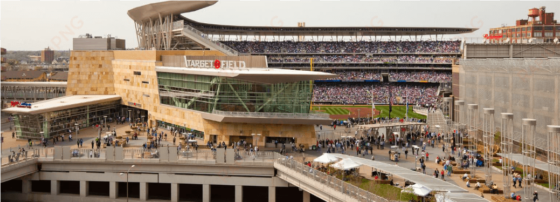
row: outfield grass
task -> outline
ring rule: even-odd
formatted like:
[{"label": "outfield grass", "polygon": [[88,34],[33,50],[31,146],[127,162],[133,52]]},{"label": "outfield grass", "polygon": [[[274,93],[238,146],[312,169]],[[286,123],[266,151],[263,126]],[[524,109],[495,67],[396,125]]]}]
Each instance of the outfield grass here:
[{"label": "outfield grass", "polygon": [[[346,115],[350,112],[347,110],[341,108],[370,108],[373,106],[369,105],[353,105],[355,106],[349,105],[351,106],[315,106],[314,105],[313,110],[321,110],[331,115]],[[392,106],[391,118],[400,117],[400,118],[404,118],[406,114],[406,106]],[[389,106],[375,106],[376,110],[380,111],[382,113],[379,115],[375,117],[388,117],[389,115]],[[409,110],[408,117],[413,118],[426,119],[426,116],[419,114],[413,112],[412,107],[409,107]]]},{"label": "outfield grass", "polygon": [[[391,117],[389,118],[394,118],[398,117],[403,118],[406,116],[406,106],[393,106],[392,108]],[[376,116],[377,117],[389,117],[389,106],[376,106],[376,109],[380,111],[380,115]],[[410,118],[426,119],[426,116],[419,114],[413,112],[412,107],[409,107],[408,116]]]}]

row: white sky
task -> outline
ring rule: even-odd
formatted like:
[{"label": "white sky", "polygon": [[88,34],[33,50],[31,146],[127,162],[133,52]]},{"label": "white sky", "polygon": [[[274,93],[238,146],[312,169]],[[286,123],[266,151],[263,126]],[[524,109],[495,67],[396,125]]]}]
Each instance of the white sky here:
[{"label": "white sky", "polygon": [[[481,28],[476,32],[462,37],[482,37],[491,27],[498,27],[502,24],[514,25],[516,19],[527,19],[528,8],[547,6],[547,12],[556,12],[555,18],[560,22],[560,1],[457,1],[453,2],[443,1],[359,1],[355,0],[345,1],[323,1],[313,0],[291,1],[252,1],[226,0],[204,9],[184,15],[196,21],[229,25],[280,26],[297,26],[297,22],[305,22],[307,27],[318,26],[380,26],[429,27],[468,27]],[[142,0],[136,1],[111,1],[107,0],[91,1],[63,0],[55,1],[23,0],[19,1],[1,1],[0,38],[1,46],[10,50],[39,50],[49,46],[53,49],[72,49],[72,38],[88,33],[98,36],[109,34],[126,40],[126,48],[135,48],[137,44],[133,22],[126,13],[129,9],[157,1]]]}]

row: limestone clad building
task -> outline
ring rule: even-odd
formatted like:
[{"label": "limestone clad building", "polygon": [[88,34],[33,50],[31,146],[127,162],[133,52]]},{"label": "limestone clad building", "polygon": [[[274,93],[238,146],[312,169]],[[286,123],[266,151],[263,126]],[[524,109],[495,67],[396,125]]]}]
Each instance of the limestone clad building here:
[{"label": "limestone clad building", "polygon": [[[139,50],[137,51],[75,51],[71,52],[67,89],[67,99],[74,100],[78,97],[109,95],[116,95],[120,97],[120,107],[100,111],[99,117],[106,115],[110,117],[123,116],[137,120],[142,114],[151,127],[164,127],[168,126],[192,131],[203,137],[205,141],[230,143],[241,139],[263,146],[277,139],[281,141],[293,141],[297,144],[313,145],[316,140],[313,124],[330,124],[329,114],[310,113],[310,107],[312,91],[310,80],[331,78],[336,75],[319,72],[276,69],[266,68],[266,58],[262,56],[225,56],[220,51],[198,50],[166,51],[154,50]],[[30,109],[9,109],[4,111],[16,114],[20,118],[22,129],[26,118],[33,114],[49,113],[61,109],[53,106],[47,101],[33,103]],[[45,118],[40,131],[47,137],[56,136],[56,133],[49,133],[52,124],[61,122]],[[85,121],[79,121],[74,118],[64,120],[87,125],[95,124],[94,115],[89,115]],[[83,107],[86,102],[74,105],[70,104],[65,108]],[[39,133],[34,135],[28,132],[23,137],[40,137]],[[51,117],[51,115],[41,115],[41,117]]]}]

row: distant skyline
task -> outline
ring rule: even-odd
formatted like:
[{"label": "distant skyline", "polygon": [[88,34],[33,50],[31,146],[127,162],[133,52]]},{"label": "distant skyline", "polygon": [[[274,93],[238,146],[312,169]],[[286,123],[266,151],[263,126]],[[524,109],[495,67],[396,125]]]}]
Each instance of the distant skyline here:
[{"label": "distant skyline", "polygon": [[[297,22],[305,22],[307,27],[320,26],[383,26],[422,27],[459,27],[480,28],[475,33],[457,36],[460,37],[474,37],[481,38],[489,29],[503,24],[514,25],[517,19],[527,19],[528,8],[546,6],[548,12],[555,12],[555,19],[560,20],[560,1],[452,1],[312,1],[308,0],[296,1],[250,1],[230,0],[220,1],[214,5],[201,10],[183,15],[196,21],[210,23],[228,25],[277,26],[297,26]],[[158,1],[143,0],[139,1],[78,1],[72,0],[50,1],[34,1],[2,1],[0,7],[1,12],[0,25],[0,45],[9,50],[41,50],[47,47],[56,50],[67,50],[72,48],[72,39],[87,33],[97,36],[105,36],[109,34],[125,40],[127,49],[137,47],[134,23],[127,15],[127,11],[133,8]]]}]

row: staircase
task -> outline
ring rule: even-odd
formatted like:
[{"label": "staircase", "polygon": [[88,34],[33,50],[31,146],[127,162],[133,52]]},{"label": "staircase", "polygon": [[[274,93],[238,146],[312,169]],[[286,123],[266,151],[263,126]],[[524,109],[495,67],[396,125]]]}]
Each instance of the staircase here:
[{"label": "staircase", "polygon": [[430,128],[431,132],[437,132],[435,126],[438,125],[440,126],[440,131],[441,133],[445,132],[449,132],[447,121],[444,116],[442,111],[440,110],[436,110],[436,112],[429,112],[427,116],[427,123]]}]

